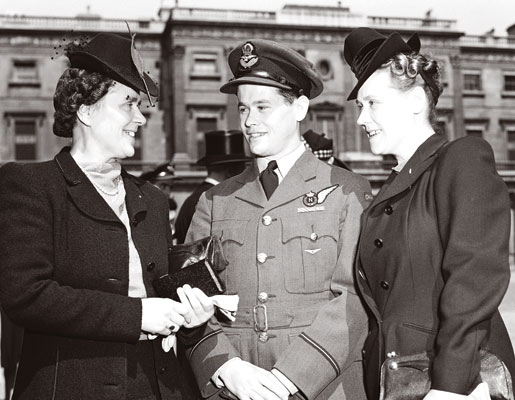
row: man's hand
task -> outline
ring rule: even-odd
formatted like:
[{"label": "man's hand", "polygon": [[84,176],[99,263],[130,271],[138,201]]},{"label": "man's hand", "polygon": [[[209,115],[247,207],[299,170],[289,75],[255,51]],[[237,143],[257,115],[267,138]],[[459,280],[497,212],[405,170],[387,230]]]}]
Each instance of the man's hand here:
[{"label": "man's hand", "polygon": [[289,396],[289,392],[283,384],[270,372],[245,361],[239,360],[229,363],[221,368],[219,376],[220,380],[225,384],[223,385],[241,400],[287,400]]},{"label": "man's hand", "polygon": [[208,321],[214,315],[214,305],[211,299],[203,293],[204,292],[197,288],[192,288],[188,285],[184,285],[183,287],[177,289],[177,293],[181,301],[181,303],[187,309],[186,313],[182,314],[185,320],[184,327],[191,328],[201,325]]}]

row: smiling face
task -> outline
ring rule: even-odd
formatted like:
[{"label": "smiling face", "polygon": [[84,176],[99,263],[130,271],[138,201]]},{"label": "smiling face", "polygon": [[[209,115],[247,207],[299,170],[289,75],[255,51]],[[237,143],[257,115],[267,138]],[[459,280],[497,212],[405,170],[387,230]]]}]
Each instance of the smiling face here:
[{"label": "smiling face", "polygon": [[389,68],[377,70],[370,76],[359,90],[356,101],[360,112],[357,123],[363,127],[369,139],[372,153],[378,155],[393,154],[399,160],[403,156],[406,145],[409,141],[409,136],[412,132],[413,120],[414,116],[409,92],[402,91],[396,88]]},{"label": "smiling face", "polygon": [[135,134],[139,127],[146,123],[146,119],[142,114],[139,108],[140,104],[140,96],[136,91],[120,83],[116,82],[100,100],[89,107],[89,113],[87,122],[90,128],[88,134],[88,147],[93,148],[104,160],[121,159],[133,156],[135,152],[134,146],[135,142]]},{"label": "smiling face", "polygon": [[291,105],[279,92],[278,88],[260,85],[243,84],[238,87],[239,112],[241,129],[249,145],[251,153],[259,157],[272,157],[276,159],[294,150],[300,143],[299,123],[305,116],[309,102],[305,96],[295,99]]}]

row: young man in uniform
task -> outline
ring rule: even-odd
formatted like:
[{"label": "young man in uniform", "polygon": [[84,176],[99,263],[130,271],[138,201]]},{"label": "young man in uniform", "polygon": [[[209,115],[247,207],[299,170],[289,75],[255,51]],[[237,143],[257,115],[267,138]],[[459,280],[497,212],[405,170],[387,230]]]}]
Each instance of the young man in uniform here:
[{"label": "young man in uniform", "polygon": [[221,87],[221,92],[238,95],[241,128],[256,160],[243,173],[225,181],[203,194],[199,201],[186,241],[196,240],[212,234],[221,237],[229,264],[222,275],[228,294],[239,293],[240,303],[236,320],[214,319],[206,325],[189,350],[189,357],[202,393],[206,397],[218,391],[229,391],[240,399],[285,399],[292,395],[309,399],[365,399],[362,378],[361,349],[367,330],[367,317],[354,287],[353,262],[360,225],[360,215],[372,198],[368,182],[362,177],[318,160],[302,143],[299,127],[308,110],[309,100],[319,95],[323,88],[321,77],[309,61],[293,50],[272,41],[253,39],[238,45],[229,55],[229,65],[235,77]]}]

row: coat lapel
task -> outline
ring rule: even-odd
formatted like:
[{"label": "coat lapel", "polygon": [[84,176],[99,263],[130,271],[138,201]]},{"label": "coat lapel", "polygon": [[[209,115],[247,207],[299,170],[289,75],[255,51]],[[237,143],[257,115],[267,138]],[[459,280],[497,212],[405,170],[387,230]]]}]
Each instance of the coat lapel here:
[{"label": "coat lapel", "polygon": [[387,186],[385,190],[381,190],[372,204],[371,208],[393,197],[411,187],[413,184],[428,167],[432,165],[436,158],[438,150],[446,143],[446,139],[442,136],[438,134],[435,134],[430,137],[420,146],[390,185]]},{"label": "coat lapel", "polygon": [[252,164],[240,175],[235,180],[241,185],[240,189],[236,192],[235,197],[246,202],[262,208],[264,208],[268,200],[267,199],[261,184],[258,178],[259,176],[259,171],[255,159]]}]

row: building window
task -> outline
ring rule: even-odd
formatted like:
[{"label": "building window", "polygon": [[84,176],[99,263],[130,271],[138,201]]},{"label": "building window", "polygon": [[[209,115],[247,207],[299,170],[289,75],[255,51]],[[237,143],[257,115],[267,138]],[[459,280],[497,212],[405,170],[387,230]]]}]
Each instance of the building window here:
[{"label": "building window", "polygon": [[220,75],[218,67],[218,55],[215,53],[194,53],[193,56],[193,63],[192,70],[190,76],[191,79],[204,79],[219,80],[221,75]]},{"label": "building window", "polygon": [[488,120],[466,120],[465,123],[465,131],[468,137],[469,136],[484,137],[484,133],[486,132],[488,124]]},{"label": "building window", "polygon": [[515,161],[515,121],[501,121],[501,125],[506,133],[507,155],[508,160],[511,161]]},{"label": "building window", "polygon": [[504,86],[503,90],[506,92],[514,92],[515,94],[515,73],[510,73],[512,74],[504,74]]},{"label": "building window", "polygon": [[14,131],[15,153],[15,160],[36,160],[36,134],[37,128],[36,124],[37,122],[36,118],[22,118],[16,119],[15,117],[14,121],[15,127]]},{"label": "building window", "polygon": [[331,63],[327,60],[323,59],[325,60],[320,60],[316,65],[317,69],[320,73],[322,77],[323,80],[326,81],[332,79],[334,75],[333,73],[333,69]]},{"label": "building window", "polygon": [[464,92],[479,92],[483,90],[482,88],[481,73],[478,71],[465,71],[463,74],[463,88]]},{"label": "building window", "polygon": [[204,133],[210,131],[217,130],[218,120],[216,117],[197,117],[196,119],[197,133],[196,137],[197,147],[197,155],[199,159],[205,155],[205,142]]},{"label": "building window", "polygon": [[35,60],[13,60],[12,70],[11,77],[9,84],[10,87],[40,87],[40,82],[37,69],[37,64]]}]

